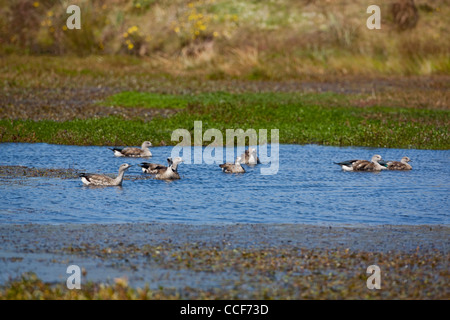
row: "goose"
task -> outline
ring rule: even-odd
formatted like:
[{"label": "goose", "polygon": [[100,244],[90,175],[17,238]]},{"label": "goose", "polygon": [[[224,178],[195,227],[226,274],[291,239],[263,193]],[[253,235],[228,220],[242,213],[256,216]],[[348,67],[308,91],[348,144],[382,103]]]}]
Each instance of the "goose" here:
[{"label": "goose", "polygon": [[386,169],[387,169],[386,166],[379,164],[384,162],[382,162],[382,157],[379,155],[374,155],[371,160],[372,161],[362,160],[350,160],[342,162],[336,163],[335,161],[335,164],[337,164],[341,166],[344,171],[380,171]]},{"label": "goose", "polygon": [[121,187],[125,171],[132,166],[124,162],[119,168],[119,173],[117,177],[116,178],[112,178],[108,176],[100,174],[90,174],[82,173],[78,176],[81,177],[81,181],[86,185],[103,186],[120,186]]},{"label": "goose", "polygon": [[[159,170],[164,169],[168,168],[167,167],[163,165],[154,163],[143,162],[139,164],[139,165],[144,173],[157,174]],[[171,158],[167,158],[168,163],[169,167],[172,163],[172,159]]]},{"label": "goose", "polygon": [[152,145],[153,144],[149,141],[144,141],[141,146],[141,148],[132,147],[120,148],[108,148],[113,151],[115,156],[118,157],[149,157],[153,156],[149,149]]},{"label": "goose", "polygon": [[387,168],[390,170],[411,170],[412,168],[412,166],[407,162],[411,162],[410,158],[405,156],[405,157],[402,158],[400,162],[398,161],[391,161],[387,162]]},{"label": "goose", "polygon": [[255,164],[260,164],[260,161],[256,153],[257,150],[254,148],[250,148],[247,150],[240,156],[243,161],[242,162],[242,163],[246,164],[257,165]]},{"label": "goose", "polygon": [[242,167],[240,163],[242,159],[240,158],[242,157],[237,157],[235,163],[227,163],[219,165],[219,167],[221,167],[223,172],[228,173],[245,173],[245,171],[243,167]]},{"label": "goose", "polygon": [[166,160],[171,164],[167,167],[162,166],[162,168],[160,168],[156,169],[157,173],[155,177],[156,179],[167,180],[171,180],[180,179],[180,176],[177,171],[178,164],[179,164],[184,161],[181,157],[177,157],[173,159],[171,157]]}]

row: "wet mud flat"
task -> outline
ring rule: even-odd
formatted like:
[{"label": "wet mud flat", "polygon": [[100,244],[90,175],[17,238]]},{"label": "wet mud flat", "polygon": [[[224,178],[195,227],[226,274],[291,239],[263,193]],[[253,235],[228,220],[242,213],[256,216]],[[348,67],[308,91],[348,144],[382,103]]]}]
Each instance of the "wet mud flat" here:
[{"label": "wet mud flat", "polygon": [[8,166],[0,165],[0,178],[10,178],[8,179],[17,178],[22,178],[43,177],[50,178],[73,179],[78,178],[81,171],[71,168],[64,169],[54,168],[38,168],[23,166]]},{"label": "wet mud flat", "polygon": [[141,119],[145,121],[150,121],[156,117],[168,117],[180,111],[175,109],[156,108],[136,108],[117,106],[105,106],[98,103],[114,94],[126,91],[156,92],[171,94],[195,94],[201,92],[216,92],[221,91],[233,93],[254,92],[289,92],[318,93],[331,92],[351,95],[364,94],[377,95],[377,99],[367,100],[357,96],[352,103],[357,106],[365,107],[369,105],[401,106],[422,108],[427,106],[434,109],[448,109],[449,99],[448,76],[418,77],[400,78],[396,77],[382,78],[350,77],[332,79],[328,77],[314,81],[264,81],[218,80],[212,81],[177,78],[173,80],[162,78],[151,78],[140,79],[132,76],[125,84],[122,77],[116,77],[98,78],[95,83],[90,83],[86,77],[73,82],[72,86],[68,87],[58,82],[53,83],[56,87],[41,88],[4,87],[4,93],[0,95],[0,119],[19,119],[64,121],[78,119],[86,119],[113,116],[120,116],[124,119]]},{"label": "wet mud flat", "polygon": [[[31,299],[37,287],[48,286],[48,298],[78,298],[74,294],[93,299],[107,285],[112,291],[128,292],[120,298],[262,299],[331,299],[364,298],[425,299],[450,299],[448,262],[450,257],[448,252],[450,229],[447,225],[399,226],[336,225],[328,226],[289,224],[247,224],[193,225],[165,223],[127,224],[0,225],[0,298],[13,298],[19,283],[24,282]],[[82,269],[82,290],[75,294],[66,288],[67,267],[74,264]],[[378,265],[381,271],[382,289],[370,291],[366,285],[369,265]]]},{"label": "wet mud flat", "polygon": [[[88,170],[83,170],[71,168],[39,168],[23,166],[10,166],[0,165],[0,179],[7,180],[17,179],[36,178],[48,178],[71,179],[79,179],[80,173],[90,173],[86,171]],[[131,175],[124,176],[124,180],[145,180],[154,178],[153,176]],[[110,173],[106,173],[105,175],[115,178],[118,174]]]}]

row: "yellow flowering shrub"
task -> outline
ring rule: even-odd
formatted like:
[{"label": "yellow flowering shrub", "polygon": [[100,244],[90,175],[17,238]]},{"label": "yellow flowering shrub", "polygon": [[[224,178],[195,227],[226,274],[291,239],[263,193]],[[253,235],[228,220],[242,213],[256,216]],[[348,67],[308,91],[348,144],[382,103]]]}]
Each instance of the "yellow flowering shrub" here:
[{"label": "yellow flowering shrub", "polygon": [[145,36],[138,26],[134,25],[125,30],[127,31],[122,34],[122,43],[121,47],[122,47],[121,51],[128,54],[137,55],[145,55],[146,51],[145,43],[151,39],[149,36]]},{"label": "yellow flowering shrub", "polygon": [[207,39],[219,37],[225,33],[218,27],[219,23],[219,20],[223,22],[231,21],[236,22],[238,21],[238,16],[228,14],[220,16],[218,14],[211,12],[211,7],[215,2],[215,0],[194,0],[187,3],[187,5],[181,7],[178,12],[176,21],[172,22],[171,29],[181,38],[186,42],[190,42],[197,39]]}]

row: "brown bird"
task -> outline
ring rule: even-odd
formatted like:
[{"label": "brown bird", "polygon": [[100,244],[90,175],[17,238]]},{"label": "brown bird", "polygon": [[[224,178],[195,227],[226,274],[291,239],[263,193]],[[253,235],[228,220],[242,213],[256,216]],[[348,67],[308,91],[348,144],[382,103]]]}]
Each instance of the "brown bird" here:
[{"label": "brown bird", "polygon": [[372,161],[362,160],[352,160],[336,163],[337,164],[341,166],[344,171],[379,171],[387,169],[387,168],[379,163],[382,162],[382,157],[379,155],[374,155],[371,160]]},{"label": "brown bird", "polygon": [[149,157],[153,156],[149,149],[152,145],[150,141],[144,141],[142,144],[141,148],[132,147],[122,148],[108,148],[113,151],[115,156],[118,157]]},{"label": "brown bird", "polygon": [[405,156],[405,157],[402,158],[400,162],[396,161],[393,161],[387,162],[387,168],[390,170],[411,170],[412,168],[412,166],[407,162],[411,162],[410,158]]},{"label": "brown bird", "polygon": [[180,175],[177,171],[178,164],[179,164],[184,161],[181,157],[177,157],[173,159],[172,158],[168,158],[169,166],[167,167],[163,166],[154,168],[157,172],[155,177],[156,179],[167,180],[171,180],[180,179]]},{"label": "brown bird", "polygon": [[[165,166],[160,164],[144,162],[142,163],[139,164],[139,165],[144,173],[156,174],[162,169],[167,169],[167,166]],[[168,163],[169,167],[172,163],[172,159],[171,158],[167,158]]]},{"label": "brown bird", "polygon": [[119,173],[117,177],[116,178],[112,178],[108,176],[100,174],[90,174],[82,173],[79,175],[82,181],[85,185],[102,186],[121,186],[125,172],[131,165],[124,163],[126,164],[122,164],[119,168]]},{"label": "brown bird", "polygon": [[242,167],[240,163],[242,159],[240,158],[242,157],[237,157],[235,163],[227,163],[219,165],[219,167],[221,167],[223,172],[228,173],[245,173],[245,171],[243,167]]},{"label": "brown bird", "polygon": [[254,148],[250,148],[244,152],[241,156],[242,163],[247,164],[256,165],[254,164],[259,164],[260,162],[259,158],[257,156],[256,149]]}]

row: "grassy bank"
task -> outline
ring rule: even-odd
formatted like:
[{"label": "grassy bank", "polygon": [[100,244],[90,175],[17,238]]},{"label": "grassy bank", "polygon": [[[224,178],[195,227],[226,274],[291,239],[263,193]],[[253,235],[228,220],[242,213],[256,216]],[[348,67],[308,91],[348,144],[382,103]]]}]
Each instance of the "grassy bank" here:
[{"label": "grassy bank", "polygon": [[169,95],[150,93],[126,92],[110,96],[98,104],[107,106],[124,105],[128,108],[165,108],[169,106],[178,107],[179,111],[168,117],[157,116],[149,121],[133,118],[124,119],[120,116],[113,116],[56,122],[52,120],[0,120],[0,142],[43,142],[61,144],[86,145],[140,145],[143,140],[151,140],[154,145],[172,145],[179,142],[171,142],[172,131],[180,128],[189,130],[193,134],[194,121],[203,121],[203,131],[212,128],[219,129],[225,137],[225,129],[280,129],[280,143],[299,144],[313,143],[338,146],[361,146],[399,148],[450,149],[450,113],[446,110],[386,107],[376,105],[368,107],[353,106],[355,99],[364,100],[364,96],[328,93],[320,94],[276,93],[255,93],[233,94],[220,92],[191,95]]}]

